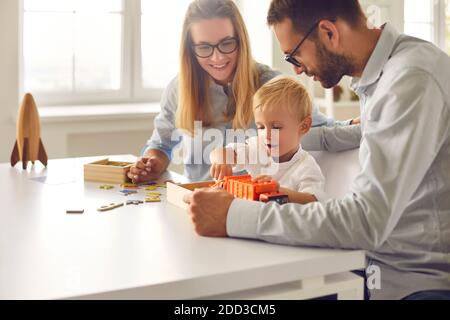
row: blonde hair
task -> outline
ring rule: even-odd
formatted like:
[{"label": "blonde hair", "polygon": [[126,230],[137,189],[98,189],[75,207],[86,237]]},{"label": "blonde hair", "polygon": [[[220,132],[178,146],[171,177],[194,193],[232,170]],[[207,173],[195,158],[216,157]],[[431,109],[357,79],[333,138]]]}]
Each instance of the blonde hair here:
[{"label": "blonde hair", "polygon": [[311,116],[312,110],[312,102],[308,93],[303,85],[295,79],[290,77],[283,76],[281,77],[277,77],[264,84],[255,94],[253,102],[253,111],[259,108],[262,112],[283,106],[285,106],[290,114],[296,117],[299,121],[303,121],[307,117]]},{"label": "blonde hair", "polygon": [[259,75],[251,53],[248,34],[242,17],[237,7],[232,0],[195,0],[190,4],[185,17],[182,34],[180,52],[179,97],[175,123],[178,129],[182,129],[193,135],[194,131],[194,121],[202,121],[204,127],[213,125],[209,93],[210,77],[199,64],[192,48],[193,43],[191,35],[191,28],[192,24],[201,20],[217,18],[229,18],[233,25],[238,41],[238,58],[232,88],[230,105],[234,105],[236,109],[224,115],[224,119],[228,121],[232,120],[233,128],[248,128],[253,118],[252,107],[252,98],[260,84]]}]

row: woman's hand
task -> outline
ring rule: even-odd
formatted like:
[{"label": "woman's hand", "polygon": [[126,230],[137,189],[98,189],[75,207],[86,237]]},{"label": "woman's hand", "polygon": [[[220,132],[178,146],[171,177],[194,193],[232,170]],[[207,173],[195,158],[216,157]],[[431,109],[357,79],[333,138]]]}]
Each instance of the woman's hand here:
[{"label": "woman's hand", "polygon": [[134,183],[146,182],[156,180],[159,178],[164,170],[162,161],[156,156],[153,156],[149,158],[145,157],[138,159],[136,163],[131,167],[129,173],[128,171],[128,176],[132,181]]}]

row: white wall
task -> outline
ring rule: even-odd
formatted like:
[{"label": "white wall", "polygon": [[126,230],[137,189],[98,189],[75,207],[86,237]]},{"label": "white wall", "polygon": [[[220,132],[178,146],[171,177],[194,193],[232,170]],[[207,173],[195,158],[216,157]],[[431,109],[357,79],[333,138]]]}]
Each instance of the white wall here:
[{"label": "white wall", "polygon": [[18,56],[19,38],[18,23],[19,9],[17,0],[1,0],[0,3],[0,146],[0,162],[8,161],[13,147],[15,134],[15,126],[12,115],[16,112],[19,103],[18,99],[19,83],[19,63]]},{"label": "white wall", "polygon": [[124,119],[80,120],[69,120],[51,122],[45,120],[41,122],[41,135],[48,154],[50,158],[75,157],[114,154],[131,154],[138,155],[141,149],[149,137],[153,129],[153,116],[147,115],[144,116],[136,115],[136,117]]},{"label": "white wall", "polygon": [[[138,113],[134,116],[128,116],[122,120],[116,117],[102,117],[96,120],[91,117],[85,119],[65,117],[55,120],[41,119],[41,136],[50,159],[71,156],[82,156],[127,153],[137,155],[152,132],[154,115]],[[10,156],[15,140],[15,120],[20,100],[19,94],[20,90],[19,85],[19,47],[20,43],[19,38],[20,34],[19,29],[19,8],[21,1],[17,0],[0,0],[0,147],[0,162],[9,162]]]}]

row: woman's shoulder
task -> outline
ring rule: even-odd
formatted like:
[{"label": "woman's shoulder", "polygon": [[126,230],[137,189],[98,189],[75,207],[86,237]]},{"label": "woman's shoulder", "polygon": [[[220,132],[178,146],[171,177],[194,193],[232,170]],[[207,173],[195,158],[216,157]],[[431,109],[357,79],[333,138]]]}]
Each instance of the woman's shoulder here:
[{"label": "woman's shoulder", "polygon": [[169,109],[173,111],[174,113],[176,109],[178,104],[179,79],[178,75],[177,74],[169,83],[168,83],[162,93],[160,100],[161,105],[162,109]]},{"label": "woman's shoulder", "polygon": [[267,65],[256,62],[256,68],[258,72],[261,85],[264,84],[277,76],[281,75],[281,72],[277,70],[273,69]]},{"label": "woman's shoulder", "polygon": [[163,102],[165,100],[177,101],[178,97],[179,85],[179,75],[176,75],[167,85],[163,91],[162,98]]},{"label": "woman's shoulder", "polygon": [[172,92],[177,91],[178,91],[179,83],[179,75],[177,74],[176,76],[172,78],[166,87],[166,91]]}]

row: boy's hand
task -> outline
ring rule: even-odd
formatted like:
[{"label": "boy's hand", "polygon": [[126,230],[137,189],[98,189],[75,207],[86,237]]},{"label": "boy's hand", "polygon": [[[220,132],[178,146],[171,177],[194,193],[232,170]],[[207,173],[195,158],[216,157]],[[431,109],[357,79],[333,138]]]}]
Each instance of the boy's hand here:
[{"label": "boy's hand", "polygon": [[212,151],[210,155],[210,159],[211,163],[210,172],[211,177],[215,180],[222,180],[226,176],[233,176],[233,171],[232,169],[235,162],[234,156],[235,158],[234,150],[229,148],[219,148]]},{"label": "boy's hand", "polygon": [[128,173],[128,177],[132,180],[132,183],[146,182],[158,179],[161,175],[163,170],[162,169],[162,163],[158,158],[154,156],[150,158],[140,158],[130,169]]},{"label": "boy's hand", "polygon": [[266,175],[259,175],[261,176],[254,177],[252,180],[255,182],[275,182],[276,184],[276,189],[279,190],[280,188],[280,187],[279,183],[270,176]]},{"label": "boy's hand", "polygon": [[226,176],[232,176],[233,174],[232,166],[231,165],[223,164],[212,164],[210,169],[210,173],[211,177],[215,180],[221,180]]},{"label": "boy's hand", "polygon": [[360,118],[358,117],[359,118],[352,119],[350,123],[350,125],[355,125],[360,124]]}]

